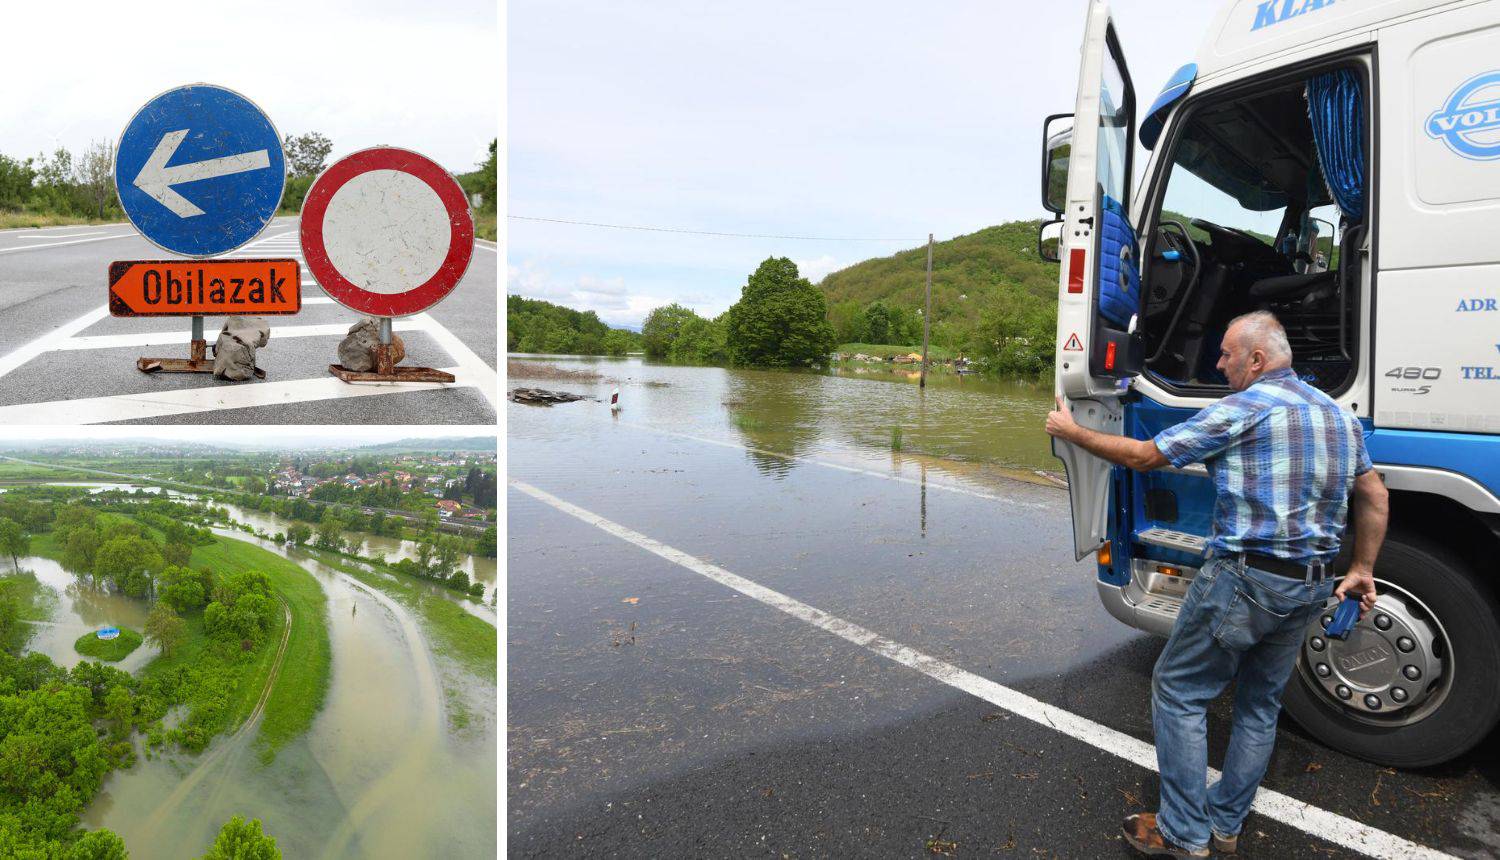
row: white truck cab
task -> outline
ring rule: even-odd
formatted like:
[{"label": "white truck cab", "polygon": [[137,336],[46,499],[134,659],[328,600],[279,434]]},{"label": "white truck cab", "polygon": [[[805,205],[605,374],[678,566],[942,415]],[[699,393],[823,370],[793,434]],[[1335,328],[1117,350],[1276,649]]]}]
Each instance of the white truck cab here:
[{"label": "white truck cab", "polygon": [[[1396,0],[1237,0],[1218,14],[1194,63],[1182,67],[1150,107],[1138,106],[1121,39],[1104,0],[1089,4],[1074,112],[1046,118],[1041,196],[1056,219],[1041,226],[1039,251],[1060,264],[1055,386],[1077,421],[1098,430],[1147,440],[1231,391],[1214,366],[1227,321],[1250,310],[1271,309],[1287,329],[1296,372],[1362,421],[1370,454],[1391,493],[1391,526],[1375,570],[1380,600],[1346,641],[1328,640],[1316,622],[1309,629],[1283,704],[1299,724],[1331,746],[1380,763],[1420,767],[1456,758],[1477,745],[1500,721],[1500,128],[1500,2]],[[1069,477],[1076,555],[1097,557],[1099,596],[1116,619],[1166,636],[1202,557],[1214,507],[1214,487],[1203,466],[1133,474],[1065,442],[1053,441]],[[1138,143],[1150,152],[1143,170],[1137,169]]]}]

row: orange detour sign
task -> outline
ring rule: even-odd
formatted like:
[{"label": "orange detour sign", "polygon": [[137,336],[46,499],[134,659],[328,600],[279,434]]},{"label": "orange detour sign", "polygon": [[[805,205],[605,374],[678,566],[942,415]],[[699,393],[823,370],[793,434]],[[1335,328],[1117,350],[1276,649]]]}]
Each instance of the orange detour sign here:
[{"label": "orange detour sign", "polygon": [[109,309],[112,316],[285,315],[298,313],[301,308],[299,263],[292,259],[219,259],[213,260],[114,261],[109,268]]}]

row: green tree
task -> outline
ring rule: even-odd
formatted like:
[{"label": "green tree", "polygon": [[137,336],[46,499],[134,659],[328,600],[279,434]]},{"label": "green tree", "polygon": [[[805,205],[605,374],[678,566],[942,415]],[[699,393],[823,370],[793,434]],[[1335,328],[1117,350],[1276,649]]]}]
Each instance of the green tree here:
[{"label": "green tree", "polygon": [[332,508],[325,510],[325,515],[317,530],[316,545],[322,548],[337,551],[343,547],[344,522],[331,512]]},{"label": "green tree", "polygon": [[493,212],[497,211],[498,200],[497,195],[497,177],[498,171],[497,140],[493,138],[488,148],[488,156],[486,160],[479,164],[479,191],[481,195],[480,211]]},{"label": "green tree", "polygon": [[66,857],[70,860],[128,860],[129,855],[123,839],[112,831],[105,829],[86,832],[68,851]]},{"label": "green tree", "polygon": [[22,529],[20,524],[8,518],[0,517],[0,551],[11,556],[15,570],[19,571],[18,556],[29,554],[30,544],[29,536]]},{"label": "green tree", "polygon": [[96,555],[94,573],[97,578],[108,582],[116,589],[130,596],[139,597],[145,595],[150,588],[154,575],[162,570],[164,562],[160,552],[151,540],[137,536],[120,536],[107,541],[101,545]]},{"label": "green tree", "polygon": [[164,560],[167,564],[185,566],[191,562],[192,547],[184,542],[169,541],[164,546],[162,552]]},{"label": "green tree", "polygon": [[288,541],[294,545],[299,547],[305,545],[311,538],[313,534],[311,528],[301,523],[294,523],[289,528],[287,534]]},{"label": "green tree", "polygon": [[144,639],[158,647],[163,655],[170,656],[182,642],[186,633],[186,624],[165,600],[160,600],[152,608],[147,618],[144,628]]},{"label": "green tree", "polygon": [[656,308],[649,312],[643,323],[641,332],[643,349],[647,358],[654,360],[668,360],[673,358],[674,346],[684,327],[695,321],[703,321],[693,310],[675,303],[668,305]]},{"label": "green tree", "polygon": [[317,132],[310,132],[299,136],[287,135],[283,147],[286,158],[287,171],[290,176],[301,178],[314,178],[325,169],[327,156],[332,152],[332,143],[328,138]]},{"label": "green tree", "polygon": [[798,273],[796,265],[788,258],[769,258],[750,276],[737,303],[729,309],[726,322],[726,343],[730,357],[736,364],[778,367],[809,366],[823,363],[834,345],[834,332],[827,319],[826,302],[822,293]]},{"label": "green tree", "polygon": [[236,815],[223,825],[215,841],[207,853],[200,860],[281,860],[282,855],[277,847],[275,839],[263,833],[260,820],[254,819],[247,821]]},{"label": "green tree", "polygon": [[106,210],[116,200],[113,176],[113,148],[108,141],[93,141],[79,158],[76,168],[78,183],[90,204],[91,214],[100,220],[104,219]]},{"label": "green tree", "polygon": [[865,311],[867,342],[873,344],[890,344],[897,343],[894,339],[893,314],[891,308],[883,302],[878,301],[871,304]]},{"label": "green tree", "polygon": [[491,526],[486,528],[476,540],[475,554],[487,558],[496,558],[498,554],[498,532],[497,527]]}]

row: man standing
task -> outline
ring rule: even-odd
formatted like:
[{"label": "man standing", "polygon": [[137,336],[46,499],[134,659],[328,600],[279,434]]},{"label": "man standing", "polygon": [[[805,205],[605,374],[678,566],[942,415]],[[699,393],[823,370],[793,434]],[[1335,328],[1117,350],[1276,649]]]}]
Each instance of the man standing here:
[{"label": "man standing", "polygon": [[[1079,427],[1061,405],[1047,417],[1047,432],[1114,463],[1139,471],[1204,462],[1217,491],[1207,560],[1192,583],[1153,674],[1153,721],[1161,780],[1160,812],[1131,815],[1123,824],[1126,841],[1147,856],[1205,857],[1210,843],[1220,853],[1231,853],[1271,756],[1282,691],[1292,671],[1305,628],[1323,610],[1330,594],[1360,598],[1361,616],[1376,604],[1373,566],[1387,526],[1387,494],[1365,450],[1360,425],[1323,393],[1296,378],[1285,331],[1270,312],[1258,311],[1233,319],[1224,337],[1218,366],[1236,392],[1149,440],[1134,440]],[[1232,732],[1219,783],[1207,788],[1206,710],[1231,679],[1236,682]],[[1345,528],[1352,488],[1355,542],[1348,574],[1335,586],[1329,574]]]}]

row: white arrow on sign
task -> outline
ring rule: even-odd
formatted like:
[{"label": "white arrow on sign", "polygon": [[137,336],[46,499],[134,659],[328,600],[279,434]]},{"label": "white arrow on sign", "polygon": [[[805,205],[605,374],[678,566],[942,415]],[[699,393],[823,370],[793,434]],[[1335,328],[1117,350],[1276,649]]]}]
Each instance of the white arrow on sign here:
[{"label": "white arrow on sign", "polygon": [[133,182],[136,187],[183,218],[204,214],[203,210],[175,191],[171,185],[212,178],[269,167],[270,161],[267,149],[216,158],[170,167],[166,166],[190,130],[184,129],[166,133]]}]

